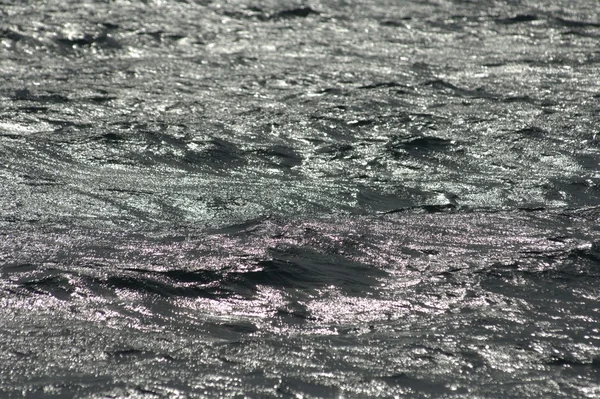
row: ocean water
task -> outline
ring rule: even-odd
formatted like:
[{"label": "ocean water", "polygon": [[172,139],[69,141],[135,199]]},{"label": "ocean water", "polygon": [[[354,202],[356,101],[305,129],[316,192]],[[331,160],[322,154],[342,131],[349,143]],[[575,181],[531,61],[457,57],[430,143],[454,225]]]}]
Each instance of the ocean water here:
[{"label": "ocean water", "polygon": [[597,0],[563,1],[372,0],[272,1],[225,0],[0,1],[0,397],[55,398],[600,398],[600,4]]}]

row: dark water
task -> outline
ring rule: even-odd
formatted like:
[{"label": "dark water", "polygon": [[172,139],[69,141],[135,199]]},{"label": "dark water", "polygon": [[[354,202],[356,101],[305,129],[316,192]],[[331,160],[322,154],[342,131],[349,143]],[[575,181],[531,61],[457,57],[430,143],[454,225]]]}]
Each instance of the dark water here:
[{"label": "dark water", "polygon": [[309,2],[228,0],[218,1],[3,1],[0,9],[0,397],[122,398],[248,397],[343,398],[391,397],[422,398],[595,398],[600,396],[600,11],[599,1],[322,0]]}]

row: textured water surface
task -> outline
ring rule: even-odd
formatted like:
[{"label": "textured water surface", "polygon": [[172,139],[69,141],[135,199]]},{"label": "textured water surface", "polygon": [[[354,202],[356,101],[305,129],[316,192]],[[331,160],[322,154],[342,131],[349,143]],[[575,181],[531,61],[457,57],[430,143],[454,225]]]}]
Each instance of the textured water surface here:
[{"label": "textured water surface", "polygon": [[319,397],[592,398],[600,396],[600,128],[600,4],[596,1],[327,1],[56,1],[0,2],[0,397]]}]

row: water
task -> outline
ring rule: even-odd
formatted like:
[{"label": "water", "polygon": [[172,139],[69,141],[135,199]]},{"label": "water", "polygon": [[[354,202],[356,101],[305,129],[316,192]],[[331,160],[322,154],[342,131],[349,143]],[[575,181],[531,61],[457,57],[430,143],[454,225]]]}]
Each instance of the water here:
[{"label": "water", "polygon": [[600,8],[597,1],[328,1],[315,2],[171,1],[0,2],[0,391],[3,397],[321,397],[592,398],[600,396],[600,241],[599,220]]}]

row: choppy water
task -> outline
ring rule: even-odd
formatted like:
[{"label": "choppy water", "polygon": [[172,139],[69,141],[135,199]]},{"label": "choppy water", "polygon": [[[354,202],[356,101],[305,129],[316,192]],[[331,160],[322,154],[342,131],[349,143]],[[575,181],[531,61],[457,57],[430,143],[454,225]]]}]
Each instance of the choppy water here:
[{"label": "choppy water", "polygon": [[596,1],[313,1],[128,1],[0,1],[0,395],[4,397],[319,397],[592,398],[600,396],[600,137],[600,4]]}]

